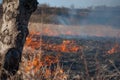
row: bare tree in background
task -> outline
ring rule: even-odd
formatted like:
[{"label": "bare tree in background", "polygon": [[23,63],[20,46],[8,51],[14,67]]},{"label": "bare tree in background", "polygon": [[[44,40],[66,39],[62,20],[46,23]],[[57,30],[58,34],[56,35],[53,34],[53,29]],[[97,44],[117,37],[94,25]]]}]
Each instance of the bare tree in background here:
[{"label": "bare tree in background", "polygon": [[4,79],[7,78],[8,74],[10,75],[14,75],[18,70],[19,68],[19,64],[21,60],[21,57],[23,48],[26,38],[29,32],[28,29],[27,25],[28,26],[29,19],[32,13],[36,10],[37,6],[37,0],[3,0],[2,6],[3,4],[3,9],[2,26],[0,26],[0,63],[1,61],[0,66],[0,77],[2,80],[6,80]]}]

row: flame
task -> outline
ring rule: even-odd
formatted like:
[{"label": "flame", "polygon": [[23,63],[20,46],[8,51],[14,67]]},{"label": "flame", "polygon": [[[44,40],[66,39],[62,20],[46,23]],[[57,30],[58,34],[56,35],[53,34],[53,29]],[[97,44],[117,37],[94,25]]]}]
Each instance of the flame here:
[{"label": "flame", "polygon": [[24,65],[24,71],[27,73],[34,73],[36,75],[45,75],[43,76],[47,78],[53,74],[55,73],[52,73],[51,69],[49,68],[45,68],[45,71],[41,72],[39,72],[42,68],[43,67],[48,66],[49,67],[53,64],[57,64],[59,61],[59,56],[57,55],[58,56],[46,55],[45,56],[44,55],[42,59],[39,58],[39,56],[34,57],[32,60],[27,60],[26,64],[25,62]]},{"label": "flame", "polygon": [[39,68],[43,66],[43,62],[40,62],[39,58],[37,57],[35,57],[32,61],[28,60],[27,61],[26,66],[25,64],[25,68],[24,68],[26,73],[30,71],[31,70],[35,71],[33,72],[36,73],[37,71],[37,70],[41,69]]},{"label": "flame", "polygon": [[36,36],[41,34],[39,32],[36,32],[36,33],[32,31],[32,33],[31,31],[29,35],[26,39],[25,47],[31,47],[32,49],[36,49],[40,47],[41,42],[39,38],[38,40],[34,35],[36,35]]},{"label": "flame", "polygon": [[119,52],[120,52],[120,48],[119,44],[115,44],[113,48],[109,50],[108,49],[108,54],[113,54]]},{"label": "flame", "polygon": [[[23,60],[24,69],[23,71],[28,74],[30,75],[31,73],[35,75],[32,76],[38,75],[37,76],[43,75],[46,79],[48,78],[49,80],[49,77],[55,75],[57,78],[58,76],[60,80],[62,79],[60,78],[67,78],[67,74],[66,76],[64,72],[63,69],[59,68],[60,69],[54,70],[54,71],[50,69],[50,66],[53,64],[57,64],[59,63],[59,59],[60,55],[55,56],[51,55],[42,55],[42,56],[41,58],[39,54],[41,53],[36,53],[36,51],[41,51],[39,50],[40,46],[43,50],[50,50],[60,52],[78,52],[76,51],[80,50],[81,46],[78,46],[74,40],[63,40],[60,44],[50,43],[49,39],[47,42],[43,40],[40,39],[40,34],[42,33],[31,31],[27,38],[26,37],[26,41],[25,45],[24,50],[26,50],[26,53],[29,53],[29,51],[30,49],[30,53],[34,53],[35,54],[32,54],[36,56],[30,58],[30,60],[28,59],[24,61]],[[41,70],[44,66],[45,68],[42,72]],[[46,29],[46,33],[48,30],[50,29]],[[31,54],[29,54],[27,55],[31,56]],[[52,33],[49,34],[53,35]],[[29,50],[28,49],[29,47]]]},{"label": "flame", "polygon": [[81,48],[74,42],[76,41],[70,40],[63,40],[62,44],[59,45],[61,50],[61,52],[76,52]]},{"label": "flame", "polygon": [[59,62],[59,55],[55,56],[47,56],[49,55],[43,57],[43,59],[44,65],[51,66],[51,64],[54,64]]},{"label": "flame", "polygon": [[50,43],[49,39],[47,42],[43,40],[40,40],[40,33],[38,32],[36,33],[32,31],[26,39],[25,47],[31,47],[32,49],[33,50],[41,48],[40,47],[44,50],[50,50],[58,52],[71,52],[75,53],[79,51],[80,49],[81,51],[82,46],[79,45],[75,42],[77,41],[71,40],[63,40],[61,44],[54,43]]}]

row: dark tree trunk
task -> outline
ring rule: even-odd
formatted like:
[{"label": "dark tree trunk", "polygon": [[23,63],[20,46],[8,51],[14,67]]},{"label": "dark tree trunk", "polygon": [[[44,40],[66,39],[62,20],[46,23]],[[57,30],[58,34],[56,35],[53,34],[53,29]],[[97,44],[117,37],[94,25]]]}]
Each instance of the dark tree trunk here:
[{"label": "dark tree trunk", "polygon": [[0,75],[1,79],[0,80],[5,77],[8,75],[6,74],[13,75],[17,72],[19,68],[19,64],[21,60],[21,57],[24,44],[27,36],[29,32],[28,29],[28,25],[29,19],[32,13],[36,10],[37,6],[37,0],[3,0],[3,15],[2,20],[3,22],[1,27],[0,28],[0,62],[1,60],[0,67]]}]

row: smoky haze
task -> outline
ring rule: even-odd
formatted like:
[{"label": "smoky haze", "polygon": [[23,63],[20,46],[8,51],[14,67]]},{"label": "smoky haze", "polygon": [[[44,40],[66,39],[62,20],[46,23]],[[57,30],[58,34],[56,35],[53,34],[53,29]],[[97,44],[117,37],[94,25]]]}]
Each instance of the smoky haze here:
[{"label": "smoky haze", "polygon": [[120,6],[116,7],[109,7],[102,6],[98,7],[91,9],[90,10],[85,12],[85,10],[82,14],[82,12],[79,14],[76,9],[75,11],[74,9],[69,11],[67,16],[63,14],[64,15],[57,16],[57,17],[56,21],[57,19],[59,23],[65,25],[99,25],[110,26],[114,28],[120,28],[120,21],[119,23],[120,19]]},{"label": "smoky haze", "polygon": [[[120,6],[113,7],[109,7],[104,5],[104,6],[91,7],[82,9],[75,9],[74,6],[71,6],[71,8],[67,9],[63,7],[64,8],[60,8],[54,7],[50,8],[50,6],[46,6],[45,10],[43,10],[43,16],[41,14],[42,11],[40,7],[39,6],[37,11],[36,9],[36,13],[35,13],[32,18],[34,23],[40,23],[41,19],[40,17],[45,17],[44,18],[44,22],[46,18],[46,20],[45,24],[58,24],[58,27],[57,25],[53,25],[50,27],[47,28],[50,29],[50,33],[52,34],[54,33],[61,35],[75,35],[92,36],[103,36],[118,37],[118,36],[120,33]],[[37,25],[40,27],[40,24]],[[45,33],[48,34],[50,34],[49,33]]]},{"label": "smoky haze", "polygon": [[81,11],[81,13],[78,12],[77,9],[71,9],[68,11],[68,15],[64,15],[64,14],[56,16],[55,18],[55,22],[56,21],[61,24],[63,25],[67,25],[69,28],[69,25],[73,25],[74,29],[70,32],[73,33],[71,32],[75,32],[79,30],[76,30],[75,25],[78,27],[79,25],[80,29],[79,32],[77,32],[81,35],[82,33],[82,35],[99,36],[110,36],[114,37],[112,36],[117,37],[120,33],[120,6],[115,7],[99,6],[97,7],[91,7],[87,9],[89,10],[85,11]]}]

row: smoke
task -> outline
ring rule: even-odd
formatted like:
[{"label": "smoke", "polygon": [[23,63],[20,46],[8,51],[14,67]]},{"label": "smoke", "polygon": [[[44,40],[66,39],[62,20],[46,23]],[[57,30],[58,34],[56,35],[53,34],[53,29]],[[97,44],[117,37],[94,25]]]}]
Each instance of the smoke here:
[{"label": "smoke", "polygon": [[57,16],[56,19],[60,24],[66,25],[70,25],[70,23],[69,19],[63,16]]},{"label": "smoke", "polygon": [[[76,37],[78,38],[80,36],[84,37],[89,36],[107,37],[105,36],[109,37],[118,37],[118,35],[120,32],[120,30],[115,28],[109,27],[111,26],[96,25],[79,26],[78,24],[78,26],[74,25],[62,25],[48,24],[44,24],[44,26],[42,30],[42,32],[44,35],[53,36],[70,37],[68,38],[72,37]],[[29,31],[32,31],[41,32],[40,28],[41,24],[39,23],[33,23],[29,24]]]},{"label": "smoke", "polygon": [[95,25],[101,25],[110,26],[114,28],[120,28],[120,22],[119,24],[120,18],[120,11],[119,7],[117,8],[106,8],[100,9],[96,10],[98,9],[93,10],[89,13],[88,14],[88,15],[85,19],[80,22],[81,24],[86,23],[83,25],[90,25],[88,24]]},{"label": "smoke", "polygon": [[79,10],[75,9],[69,9],[68,11],[68,15],[67,13],[65,14],[61,14],[63,15],[56,16],[56,19],[54,19],[58,21],[58,23],[65,25],[103,25],[110,26],[118,28],[120,28],[120,22],[119,24],[120,18],[120,9],[119,5],[118,7],[107,7],[101,6],[103,7],[97,7],[94,9],[82,9],[84,10],[77,9]]},{"label": "smoke", "polygon": [[[67,25],[68,28],[70,25],[75,28],[68,32],[71,32],[71,34],[83,35],[98,36],[117,36],[118,33],[120,33],[120,6],[116,7],[111,7],[99,6],[101,7],[97,7],[92,9],[84,9],[82,10],[78,9],[80,10],[76,9],[70,9],[68,10],[68,14],[57,15],[55,20],[60,24],[65,25]],[[77,27],[79,26],[80,27],[78,32],[75,27],[77,26]],[[65,28],[61,29],[61,32],[63,29]]]}]

